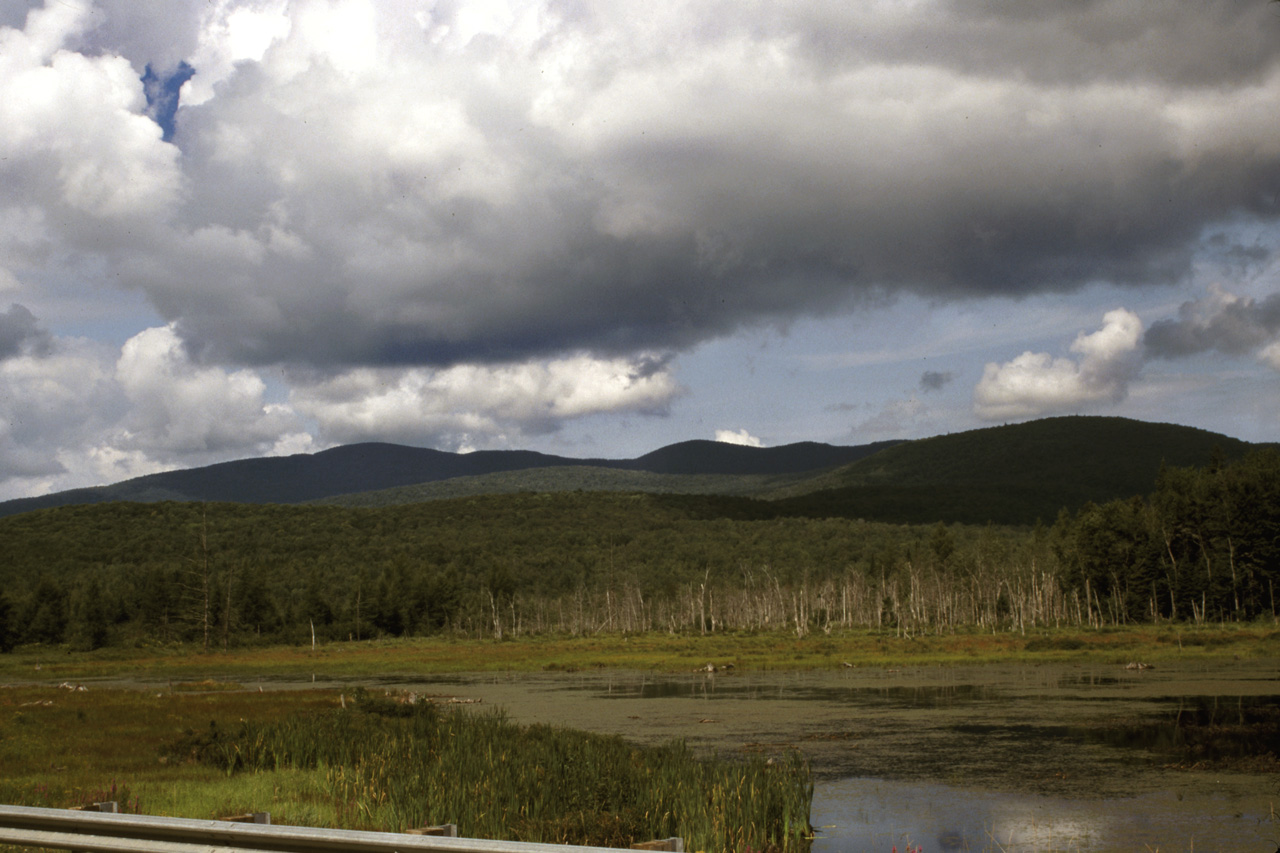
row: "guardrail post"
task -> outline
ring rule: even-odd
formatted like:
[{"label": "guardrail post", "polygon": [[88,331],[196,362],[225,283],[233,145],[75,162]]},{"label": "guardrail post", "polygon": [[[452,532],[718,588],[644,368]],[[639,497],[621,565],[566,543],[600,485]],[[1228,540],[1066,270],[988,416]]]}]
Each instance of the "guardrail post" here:
[{"label": "guardrail post", "polygon": [[630,849],[636,850],[655,851],[666,851],[666,853],[684,853],[684,843],[682,837],[670,837],[672,838],[654,840],[632,844]]},{"label": "guardrail post", "polygon": [[454,838],[458,837],[457,825],[453,823],[438,825],[406,830],[404,834],[423,836],[435,836],[450,837]]}]

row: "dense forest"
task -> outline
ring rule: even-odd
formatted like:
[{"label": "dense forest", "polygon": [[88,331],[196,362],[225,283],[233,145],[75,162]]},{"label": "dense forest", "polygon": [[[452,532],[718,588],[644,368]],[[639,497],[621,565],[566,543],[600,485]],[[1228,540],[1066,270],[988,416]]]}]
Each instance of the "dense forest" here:
[{"label": "dense forest", "polygon": [[581,492],[479,496],[375,509],[211,503],[108,503],[43,510],[0,519],[0,647],[35,644],[83,649],[122,644],[187,643],[209,649],[249,643],[373,638],[450,632],[499,638],[530,633],[787,630],[800,634],[870,626],[906,635],[968,628],[1023,631],[1045,625],[1102,625],[1155,620],[1219,621],[1275,618],[1274,586],[1280,572],[1280,452],[1269,449],[1199,468],[1166,468],[1151,494],[1063,511],[1051,525],[895,524],[821,516],[821,508],[736,497]]},{"label": "dense forest", "polygon": [[1055,551],[1066,585],[1076,591],[1085,590],[1110,621],[1140,621],[1145,619],[1244,620],[1275,615],[1275,583],[1280,580],[1280,452],[1264,449],[1231,464],[1219,459],[1202,469],[1174,468],[1162,470],[1155,492],[1145,499],[1117,500],[1100,505],[1088,504],[1072,516],[1064,514],[1055,526]]}]

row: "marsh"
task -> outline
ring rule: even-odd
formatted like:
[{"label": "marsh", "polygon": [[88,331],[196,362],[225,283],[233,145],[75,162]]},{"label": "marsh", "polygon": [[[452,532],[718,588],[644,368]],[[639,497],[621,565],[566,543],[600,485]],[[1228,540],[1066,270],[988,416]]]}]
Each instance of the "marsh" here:
[{"label": "marsh", "polygon": [[541,722],[612,733],[649,743],[680,738],[699,749],[723,753],[804,751],[818,776],[812,820],[818,830],[814,853],[923,846],[925,850],[1275,850],[1280,843],[1280,775],[1277,771],[1280,670],[1274,659],[1165,665],[1139,671],[1112,664],[1070,664],[857,668],[803,672],[694,672],[683,674],[600,672],[388,677],[375,686],[501,706],[518,722]]}]

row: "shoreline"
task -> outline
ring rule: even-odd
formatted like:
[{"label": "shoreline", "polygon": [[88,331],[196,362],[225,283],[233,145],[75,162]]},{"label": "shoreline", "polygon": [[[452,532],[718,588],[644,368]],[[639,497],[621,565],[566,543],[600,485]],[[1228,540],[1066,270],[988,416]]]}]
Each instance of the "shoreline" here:
[{"label": "shoreline", "polygon": [[798,671],[915,666],[963,666],[999,664],[1087,664],[1116,665],[1270,658],[1280,658],[1280,627],[1269,621],[1262,623],[1214,625],[1161,624],[1091,629],[1043,629],[1026,633],[965,631],[904,637],[891,630],[844,631],[802,637],[780,632],[747,632],[694,635],[654,633],[632,635],[544,636],[497,640],[442,636],[329,643],[318,646],[265,646],[206,652],[180,645],[74,652],[64,648],[25,647],[0,656],[0,684],[32,684],[136,675],[152,680],[188,681],[249,676],[265,672],[286,676],[381,676],[406,672],[457,673],[480,672],[577,672],[621,670],[675,673],[705,670],[708,665],[738,671]]}]

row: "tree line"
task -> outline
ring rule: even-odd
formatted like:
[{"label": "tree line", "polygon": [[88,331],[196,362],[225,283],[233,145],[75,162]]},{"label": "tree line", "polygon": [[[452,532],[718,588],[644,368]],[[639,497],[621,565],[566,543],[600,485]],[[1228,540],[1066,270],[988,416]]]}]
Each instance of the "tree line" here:
[{"label": "tree line", "polygon": [[377,509],[229,504],[117,503],[44,510],[0,520],[0,648],[29,644],[89,649],[110,645],[181,643],[212,649],[250,643],[289,643],[451,633],[499,638],[528,634],[664,631],[788,630],[800,634],[866,626],[908,634],[971,628],[1012,631],[1052,625],[1085,626],[1172,619],[1188,621],[1274,619],[1274,587],[1280,567],[1280,453],[1262,450],[1235,462],[1163,470],[1153,494],[1062,512],[1051,526],[903,525],[837,518],[787,516],[767,501],[709,496],[590,493],[493,495]]},{"label": "tree line", "polygon": [[1161,471],[1155,490],[1149,497],[1086,505],[1073,515],[1063,514],[1057,524],[1055,549],[1067,585],[1084,593],[1093,619],[1114,622],[1162,620],[1248,620],[1275,615],[1275,586],[1280,577],[1280,451],[1262,450],[1229,464],[1219,458],[1202,468],[1169,468]]}]

